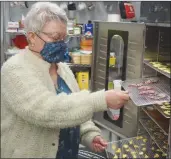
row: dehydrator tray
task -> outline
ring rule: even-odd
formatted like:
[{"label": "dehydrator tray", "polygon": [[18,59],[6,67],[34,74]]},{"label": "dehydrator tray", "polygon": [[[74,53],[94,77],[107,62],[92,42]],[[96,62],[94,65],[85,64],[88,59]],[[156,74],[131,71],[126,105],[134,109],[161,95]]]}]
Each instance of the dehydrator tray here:
[{"label": "dehydrator tray", "polygon": [[168,135],[169,127],[169,119],[168,119],[164,117],[163,116],[157,109],[154,108],[156,107],[150,107],[150,109],[148,109],[148,107],[146,108],[142,108],[143,111],[147,114],[149,118],[151,118],[154,123],[157,124],[158,127],[163,131],[165,135]]},{"label": "dehydrator tray", "polygon": [[171,107],[170,102],[166,102],[162,104],[158,104],[154,105],[157,110],[166,118],[170,118],[171,116]]},{"label": "dehydrator tray", "polygon": [[146,118],[142,118],[144,119],[140,119],[140,122],[144,128],[148,133],[151,137],[151,138],[162,151],[162,152],[166,154],[167,152],[168,143],[167,139],[168,141],[168,136],[163,134],[163,133],[159,127],[150,119]]},{"label": "dehydrator tray", "polygon": [[[158,78],[144,78],[146,79],[141,79],[127,80],[123,82],[122,81],[122,86],[127,92],[128,90],[131,99],[137,107],[138,106],[145,106],[152,105],[163,102],[170,102],[170,86],[162,80],[161,80]],[[141,82],[142,86],[147,86],[153,89],[151,90],[154,91],[156,95],[157,94],[161,96],[164,95],[165,97],[158,99],[152,99],[148,96],[150,95],[140,95],[140,90],[138,90],[138,87],[132,86],[130,85],[135,84],[140,84]],[[146,82],[150,80],[157,81],[156,83],[148,84],[143,84]]]},{"label": "dehydrator tray", "polygon": [[154,142],[150,139],[149,135],[141,135],[143,136],[139,136],[132,138],[122,140],[109,143],[106,149],[107,158],[119,159],[128,158],[161,158],[166,158],[166,154],[161,151]]},{"label": "dehydrator tray", "polygon": [[[148,61],[144,61],[144,65],[145,64],[151,68],[164,75],[169,78],[171,78],[171,76],[169,72],[170,70],[170,66],[165,65],[165,68],[155,67],[157,66],[153,65],[154,64]],[[164,66],[164,65],[163,64],[163,66]],[[161,67],[162,67],[162,66],[161,65]],[[166,70],[167,69],[169,70]]]}]

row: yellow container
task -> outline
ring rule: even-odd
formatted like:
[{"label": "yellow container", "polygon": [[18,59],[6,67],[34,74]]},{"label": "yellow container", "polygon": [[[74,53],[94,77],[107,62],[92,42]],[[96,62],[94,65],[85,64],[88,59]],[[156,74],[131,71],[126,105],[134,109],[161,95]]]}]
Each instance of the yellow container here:
[{"label": "yellow container", "polygon": [[79,72],[75,75],[77,76],[77,80],[80,90],[88,90],[89,88],[89,72]]},{"label": "yellow container", "polygon": [[116,58],[114,57],[110,57],[109,64],[109,66],[115,66],[116,62]]}]

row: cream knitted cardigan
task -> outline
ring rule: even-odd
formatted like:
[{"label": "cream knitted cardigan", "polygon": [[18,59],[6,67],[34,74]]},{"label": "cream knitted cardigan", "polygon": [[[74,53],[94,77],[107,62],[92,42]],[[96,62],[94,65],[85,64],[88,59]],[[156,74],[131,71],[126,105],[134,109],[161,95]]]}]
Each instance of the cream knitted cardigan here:
[{"label": "cream knitted cardigan", "polygon": [[105,98],[104,91],[100,91],[95,93],[91,93],[87,91],[80,91],[72,72],[66,64],[62,63],[58,63],[58,74],[62,77],[73,93],[70,95],[63,93],[57,95],[51,78],[49,72],[50,64],[42,60],[36,56],[26,48],[22,53],[10,58],[1,68],[1,158],[55,158],[58,147],[59,134],[60,128],[73,127],[81,124],[81,140],[83,144],[88,146],[92,141],[95,136],[100,135],[100,130],[90,121],[94,112],[102,111],[107,109]]}]

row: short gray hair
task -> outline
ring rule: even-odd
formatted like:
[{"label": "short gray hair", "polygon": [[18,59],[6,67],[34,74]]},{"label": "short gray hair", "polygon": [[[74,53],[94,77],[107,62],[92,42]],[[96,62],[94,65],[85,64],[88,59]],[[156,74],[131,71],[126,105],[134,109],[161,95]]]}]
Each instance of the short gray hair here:
[{"label": "short gray hair", "polygon": [[24,23],[25,27],[25,31],[27,32],[31,31],[33,32],[37,32],[41,31],[44,25],[49,21],[53,20],[57,20],[61,21],[66,24],[67,24],[68,19],[67,18],[66,12],[60,8],[57,4],[49,2],[38,2],[34,4],[33,4],[31,8],[27,14]]}]

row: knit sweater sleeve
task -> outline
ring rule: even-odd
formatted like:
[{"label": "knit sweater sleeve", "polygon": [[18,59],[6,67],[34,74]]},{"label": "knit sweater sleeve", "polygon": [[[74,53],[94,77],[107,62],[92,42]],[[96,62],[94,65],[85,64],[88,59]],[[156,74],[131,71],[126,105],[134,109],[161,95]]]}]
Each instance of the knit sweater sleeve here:
[{"label": "knit sweater sleeve", "polygon": [[105,98],[105,94],[104,91],[100,91],[93,93],[88,92],[90,91],[82,91],[77,93],[73,93],[69,95],[62,93],[57,95],[47,89],[37,75],[36,71],[28,71],[22,67],[16,67],[8,65],[8,66],[2,68],[1,73],[1,96],[9,108],[20,117],[29,122],[35,124],[45,127],[56,128],[62,128],[74,126],[79,125],[86,122],[86,121],[90,120],[94,112],[102,111],[107,109]]},{"label": "knit sweater sleeve", "polygon": [[80,128],[81,136],[81,143],[85,146],[89,147],[90,149],[92,148],[91,145],[93,140],[96,136],[100,136],[101,134],[101,130],[96,126],[95,125],[91,120],[90,120],[86,122],[82,124],[81,124]]}]

